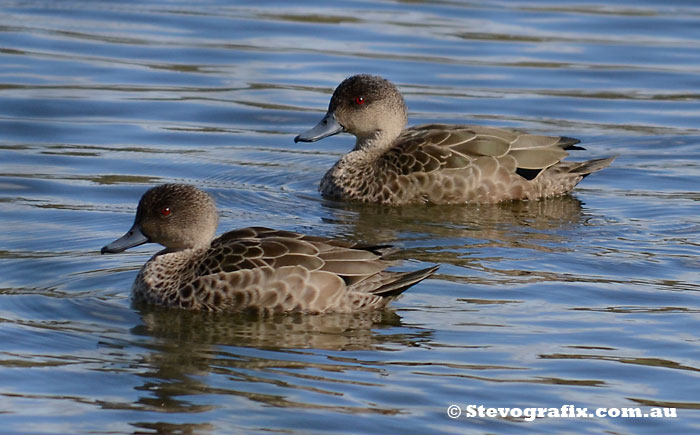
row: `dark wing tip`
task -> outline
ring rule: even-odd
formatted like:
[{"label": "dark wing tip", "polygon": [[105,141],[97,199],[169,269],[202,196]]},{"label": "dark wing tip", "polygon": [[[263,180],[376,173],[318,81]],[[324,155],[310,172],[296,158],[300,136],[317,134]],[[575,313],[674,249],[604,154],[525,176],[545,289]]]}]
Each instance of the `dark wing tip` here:
[{"label": "dark wing tip", "polygon": [[561,147],[562,149],[567,150],[585,150],[584,146],[583,148],[575,145],[581,142],[579,139],[563,136],[562,137],[561,136],[557,145]]}]

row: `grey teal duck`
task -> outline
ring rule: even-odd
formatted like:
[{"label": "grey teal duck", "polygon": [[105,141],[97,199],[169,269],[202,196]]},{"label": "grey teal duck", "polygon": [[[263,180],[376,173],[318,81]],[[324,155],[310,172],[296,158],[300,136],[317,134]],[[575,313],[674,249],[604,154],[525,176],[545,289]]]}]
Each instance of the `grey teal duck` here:
[{"label": "grey teal duck", "polygon": [[580,140],[567,137],[534,135],[518,131],[491,127],[464,125],[430,124],[406,128],[407,109],[402,95],[392,83],[378,76],[357,75],[344,80],[333,93],[327,113],[315,127],[297,136],[295,142],[313,142],[341,132],[347,132],[357,137],[354,149],[342,157],[323,177],[319,190],[326,198],[397,205],[426,202],[439,204],[488,203],[526,199],[531,200],[569,193],[585,176],[609,166],[615,157],[579,162],[562,161],[570,150],[583,150],[576,145]]},{"label": "grey teal duck", "polygon": [[179,184],[165,184],[150,189],[141,197],[133,226],[125,235],[102,248],[101,253],[115,253],[149,242],[161,244],[166,248],[155,254],[140,270],[133,285],[134,299],[157,305],[207,311],[305,312],[312,313],[369,311],[383,308],[405,290],[433,274],[437,266],[411,272],[399,272],[385,270],[393,263],[384,257],[392,250],[387,246],[370,246],[260,227],[238,229],[214,238],[218,223],[216,205],[210,195],[192,186]]}]

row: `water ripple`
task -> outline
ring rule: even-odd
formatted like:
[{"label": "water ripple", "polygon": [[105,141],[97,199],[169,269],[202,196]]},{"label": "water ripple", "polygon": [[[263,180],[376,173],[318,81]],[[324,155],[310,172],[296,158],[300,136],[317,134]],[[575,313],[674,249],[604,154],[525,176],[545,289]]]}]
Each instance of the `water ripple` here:
[{"label": "water ripple", "polygon": [[[32,433],[113,432],[373,432],[395,430],[397,423],[416,432],[578,432],[697,432],[697,315],[700,176],[698,6],[676,1],[630,5],[622,2],[438,2],[350,1],[343,4],[190,2],[159,0],[134,3],[69,1],[3,1],[0,22],[0,323],[3,420],[6,431]],[[437,275],[412,288],[385,313],[312,317],[182,313],[132,305],[128,295],[137,270],[159,248],[147,245],[117,256],[100,256],[100,247],[124,233],[131,224],[138,199],[147,188],[161,182],[194,183],[213,194],[221,211],[220,232],[248,225],[263,225],[370,243],[388,243],[400,247],[397,267],[411,269],[441,263]],[[572,161],[618,155],[613,166],[584,180],[571,196],[542,201],[471,207],[384,207],[322,200],[316,188],[322,176],[355,142],[346,134],[310,144],[293,144],[294,136],[318,122],[338,81],[359,71],[384,75],[398,84],[409,106],[410,123],[449,122],[504,126],[580,138],[586,150],[572,153]],[[447,419],[447,405],[472,403],[498,407],[678,407],[678,419],[538,419],[533,423],[511,418]]]}]

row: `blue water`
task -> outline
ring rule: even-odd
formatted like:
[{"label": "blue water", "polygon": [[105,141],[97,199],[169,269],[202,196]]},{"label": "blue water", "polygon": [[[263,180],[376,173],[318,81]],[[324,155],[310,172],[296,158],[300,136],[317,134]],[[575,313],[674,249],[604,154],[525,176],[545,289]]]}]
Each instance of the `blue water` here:
[{"label": "blue water", "polygon": [[[326,2],[122,1],[0,1],[0,421],[3,433],[358,433],[387,431],[465,433],[697,433],[700,429],[700,299],[700,7],[691,2],[553,1],[447,2]],[[438,275],[415,286],[385,314],[254,317],[175,312],[131,305],[129,289],[138,269],[158,248],[147,245],[119,255],[101,256],[98,249],[129,229],[139,196],[151,185],[172,181],[196,184],[214,195],[221,210],[220,230],[260,225],[401,247],[406,270],[441,263]],[[410,123],[441,122],[493,125],[580,138],[587,151],[575,151],[570,160],[618,156],[612,167],[586,178],[570,196],[538,202],[485,206],[416,206],[395,208],[324,201],[316,190],[321,176],[354,142],[344,134],[311,144],[293,144],[293,137],[316,123],[324,113],[332,90],[343,78],[359,72],[383,75],[399,85],[409,106]],[[539,418],[529,423],[516,418],[448,418],[450,404],[495,407],[608,407],[676,407],[677,418]]]}]

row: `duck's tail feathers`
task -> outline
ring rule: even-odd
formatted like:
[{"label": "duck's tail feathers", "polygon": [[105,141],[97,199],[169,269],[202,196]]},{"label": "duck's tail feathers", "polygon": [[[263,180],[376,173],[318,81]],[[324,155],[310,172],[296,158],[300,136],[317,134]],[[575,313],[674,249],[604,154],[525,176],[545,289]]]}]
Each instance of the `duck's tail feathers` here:
[{"label": "duck's tail feathers", "polygon": [[601,170],[609,166],[614,160],[617,156],[607,157],[609,158],[596,159],[584,162],[570,170],[570,173],[574,174],[578,174],[584,177],[590,174]]},{"label": "duck's tail feathers", "polygon": [[411,272],[390,272],[394,275],[392,279],[372,291],[372,293],[383,297],[393,299],[412,286],[432,275],[439,267],[439,264],[431,267]]}]

